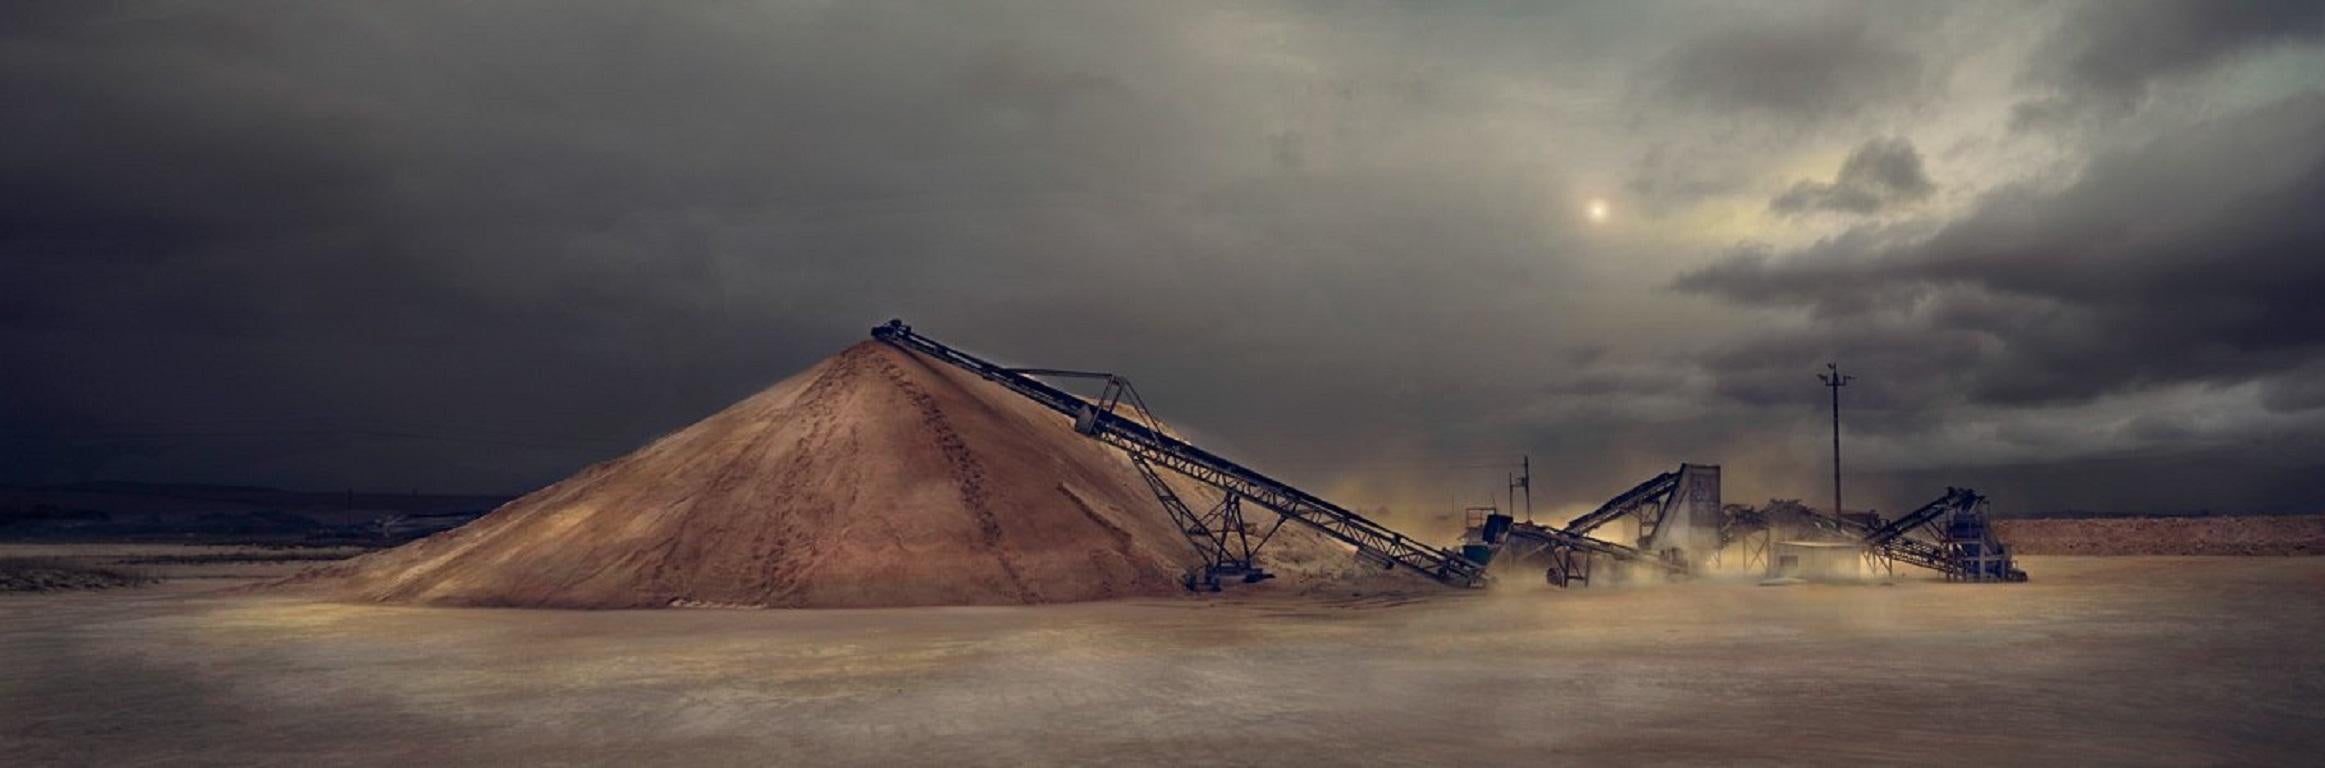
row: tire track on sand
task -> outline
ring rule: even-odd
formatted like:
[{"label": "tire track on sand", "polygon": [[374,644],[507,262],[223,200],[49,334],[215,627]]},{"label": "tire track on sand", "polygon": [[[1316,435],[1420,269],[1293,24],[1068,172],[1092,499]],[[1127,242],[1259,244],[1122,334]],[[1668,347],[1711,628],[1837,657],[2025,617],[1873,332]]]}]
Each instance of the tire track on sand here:
[{"label": "tire track on sand", "polygon": [[976,518],[982,543],[993,552],[1017,599],[1025,603],[1040,602],[1039,596],[1025,582],[1003,538],[1003,531],[990,506],[989,496],[984,487],[985,471],[973,452],[952,425],[932,396],[911,381],[899,367],[885,356],[875,358],[877,371],[909,400],[920,414],[923,425],[930,431],[943,455],[962,502]]}]

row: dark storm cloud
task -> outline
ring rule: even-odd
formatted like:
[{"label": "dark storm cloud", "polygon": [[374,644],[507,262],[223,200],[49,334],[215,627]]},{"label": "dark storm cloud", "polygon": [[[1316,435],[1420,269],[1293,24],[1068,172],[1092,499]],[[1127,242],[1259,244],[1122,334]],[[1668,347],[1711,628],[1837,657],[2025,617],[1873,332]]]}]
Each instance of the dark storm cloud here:
[{"label": "dark storm cloud", "polygon": [[1645,150],[1635,153],[1624,188],[1650,212],[1665,213],[1707,200],[1763,187],[1771,163],[1828,132],[1857,131],[1849,126],[1915,105],[1933,86],[1923,52],[1901,37],[1894,19],[1881,24],[1860,9],[1795,6],[1784,11],[1723,16],[1713,8],[1696,8],[1707,31],[1687,32],[1681,42],[1641,63],[1629,79],[1629,120]]},{"label": "dark storm cloud", "polygon": [[1832,182],[1802,180],[1771,200],[1771,210],[1786,214],[1826,211],[1856,214],[1872,214],[1887,207],[1927,199],[1935,190],[1935,185],[1927,176],[1919,153],[1910,142],[1900,138],[1878,138],[1867,141],[1849,154]]},{"label": "dark storm cloud", "polygon": [[2325,409],[2325,361],[2320,361],[2300,370],[2296,370],[2268,381],[2261,394],[2261,403],[2273,412],[2291,413]]},{"label": "dark storm cloud", "polygon": [[[1472,97],[1427,71],[1348,49],[1320,77],[1265,57],[1195,55],[1234,28],[1158,6],[733,6],[659,9],[627,3],[56,6],[5,33],[0,193],[0,336],[11,360],[38,360],[41,377],[11,384],[0,408],[12,436],[235,430],[382,425],[445,437],[520,434],[549,447],[515,449],[301,437],[268,445],[8,443],[19,479],[112,447],[113,472],[256,477],[275,483],[381,482],[498,490],[544,480],[603,449],[684,423],[862,338],[865,327],[896,314],[1005,358],[1133,371],[1177,411],[1216,423],[1276,418],[1288,442],[1328,439],[1351,428],[1338,414],[1368,407],[1422,421],[1481,395],[1433,385],[1431,371],[1466,353],[1443,338],[1497,340],[1493,320],[1528,310],[1557,264],[1555,167],[1501,158],[1474,128]],[[1239,396],[1259,368],[1280,400]]]},{"label": "dark storm cloud", "polygon": [[1809,119],[1856,112],[1872,105],[1905,98],[1918,88],[1923,74],[1923,62],[1914,53],[1878,37],[1861,21],[1844,14],[1805,23],[1738,26],[1709,33],[1674,50],[1655,72],[1662,90],[1672,97],[1716,110],[1744,110],[1781,118]]},{"label": "dark storm cloud", "polygon": [[1966,393],[1971,402],[2010,404],[2077,401],[2151,385],[2201,381],[2228,383],[2282,375],[2325,355],[2325,260],[2325,217],[2325,144],[2325,95],[2311,93],[2208,123],[2153,143],[2096,158],[2075,182],[2055,192],[2021,187],[1994,192],[1967,215],[1928,235],[1867,226],[1791,253],[1745,252],[1679,278],[1677,287],[1756,305],[1809,307],[1820,317],[1819,330],[1770,341],[1794,354],[1739,355],[1728,367],[1748,382],[1767,361],[1811,362],[1813,348],[1864,356],[1912,349],[1887,363],[1894,374],[1929,390]]},{"label": "dark storm cloud", "polygon": [[[860,339],[890,315],[1006,362],[1119,370],[1205,445],[1323,484],[1376,457],[1533,453],[1550,486],[1577,497],[1616,490],[1676,460],[1731,461],[1738,493],[1822,472],[1789,438],[1822,434],[1813,372],[1836,353],[1872,372],[1849,392],[1867,438],[1899,445],[1945,435],[1958,406],[2027,409],[1997,451],[2071,443],[2041,429],[2079,416],[2075,403],[2208,384],[2304,425],[2318,397],[2303,381],[2318,322],[2289,301],[2314,289],[2315,268],[2284,255],[2315,247],[2317,99],[2308,97],[2094,160],[2079,182],[2038,176],[2010,189],[1978,173],[2009,140],[2080,159],[2104,143],[2069,131],[2001,139],[2006,127],[1963,124],[2005,111],[2014,91],[1954,109],[1964,61],[2020,72],[1959,32],[2039,22],[2020,8],[1950,27],[1953,10],[1848,5],[1710,13],[1700,7],[1125,3],[651,3],[37,3],[0,5],[0,360],[0,480],[153,479],[506,492],[524,490],[700,417]],[[1781,244],[1846,220],[1777,210],[1882,213],[1813,247],[1748,248],[1661,291],[1693,249],[1759,236]],[[1944,171],[1944,196],[1904,139],[1865,142],[1828,182],[1774,170],[1904,128]],[[2220,438],[2202,402],[2133,429],[2146,442],[2191,445]],[[1613,220],[1587,224],[1581,200],[1610,199]],[[1763,320],[1805,306],[1805,331]],[[1932,451],[1933,473],[1976,462]],[[1945,204],[1982,193],[1986,200],[1958,217]]]},{"label": "dark storm cloud", "polygon": [[2160,79],[2197,72],[2255,49],[2284,43],[2313,42],[2325,36],[2325,5],[2309,0],[2255,0],[2244,2],[2214,2],[2207,0],[2099,0],[2078,5],[2043,46],[2029,74],[2033,79],[2068,91],[2073,96],[2090,96],[2103,104],[2126,105],[2144,97],[2151,83]]}]

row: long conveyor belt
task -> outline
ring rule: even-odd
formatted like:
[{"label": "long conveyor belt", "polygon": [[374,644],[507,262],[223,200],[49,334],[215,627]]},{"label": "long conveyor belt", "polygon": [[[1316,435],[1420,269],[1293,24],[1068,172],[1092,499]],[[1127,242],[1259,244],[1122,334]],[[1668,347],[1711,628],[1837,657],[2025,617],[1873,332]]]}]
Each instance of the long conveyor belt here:
[{"label": "long conveyor belt", "polygon": [[1973,512],[1985,498],[1968,488],[1948,488],[1946,494],[1898,518],[1879,525],[1869,525],[1856,519],[1815,513],[1811,521],[1830,530],[1858,537],[1874,556],[1934,570],[1955,579],[2023,581],[2026,575],[2011,566],[2006,556],[1998,560],[1966,558],[1951,546],[1910,536],[1913,531],[1936,527],[1941,519]]},{"label": "long conveyor belt", "polygon": [[1435,548],[1302,490],[1170,436],[1013,369],[994,364],[914,332],[899,319],[872,329],[873,338],[968,371],[1074,420],[1076,430],[1130,454],[1133,458],[1167,469],[1241,497],[1356,547],[1361,556],[1391,567],[1406,566],[1445,584],[1469,587],[1482,586],[1486,578],[1483,565],[1450,551]]},{"label": "long conveyor belt", "polygon": [[1569,522],[1564,528],[1565,532],[1576,534],[1588,534],[1605,524],[1649,505],[1661,504],[1677,486],[1680,472],[1674,471],[1662,473],[1611,499],[1598,508]]},{"label": "long conveyor belt", "polygon": [[1573,531],[1527,523],[1516,523],[1511,525],[1508,535],[1511,539],[1530,540],[1539,544],[1607,556],[1620,561],[1650,563],[1675,573],[1686,573],[1688,569],[1684,564],[1664,560],[1634,547],[1600,539]]}]

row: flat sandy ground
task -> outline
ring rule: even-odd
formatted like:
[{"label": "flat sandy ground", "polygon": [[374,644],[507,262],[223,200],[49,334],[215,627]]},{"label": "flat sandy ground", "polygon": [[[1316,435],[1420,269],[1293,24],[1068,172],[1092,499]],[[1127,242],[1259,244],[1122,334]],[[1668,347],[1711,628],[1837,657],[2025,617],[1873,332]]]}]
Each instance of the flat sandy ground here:
[{"label": "flat sandy ground", "polygon": [[0,560],[25,559],[63,562],[118,569],[160,579],[176,581],[196,580],[209,582],[195,588],[213,590],[222,586],[287,577],[307,568],[360,554],[366,550],[355,547],[267,547],[248,545],[225,545],[150,543],[40,543],[0,542]]},{"label": "flat sandy ground", "polygon": [[99,593],[0,595],[0,765],[1212,765],[1644,765],[1689,764],[2314,765],[2325,748],[2325,558],[2059,558],[2028,558],[2029,585],[1763,586],[1712,584],[1556,591],[1540,586],[1402,602],[1279,597],[1219,603],[1188,599],[1015,608],[767,611],[572,612],[375,607],[215,593],[219,579]]}]

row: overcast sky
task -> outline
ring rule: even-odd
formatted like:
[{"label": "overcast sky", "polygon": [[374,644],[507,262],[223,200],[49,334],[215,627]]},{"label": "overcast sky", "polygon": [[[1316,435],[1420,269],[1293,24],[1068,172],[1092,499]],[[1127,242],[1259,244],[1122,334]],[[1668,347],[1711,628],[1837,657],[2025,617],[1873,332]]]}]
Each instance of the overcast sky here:
[{"label": "overcast sky", "polygon": [[1989,492],[2003,511],[2325,511],[2325,3],[1766,3],[256,2],[9,2],[0,31],[0,481],[160,480],[519,493],[681,426],[856,342],[887,317],[1012,363],[1114,370],[1131,376],[1167,419],[1205,444],[1360,506],[1439,507],[1497,495],[1505,462],[1532,453],[1545,506],[1590,504],[1680,460],[1724,464],[1730,501],[1829,496],[1825,362],[1861,377],[1843,391],[1853,505],[1903,508],[1965,483]]}]

